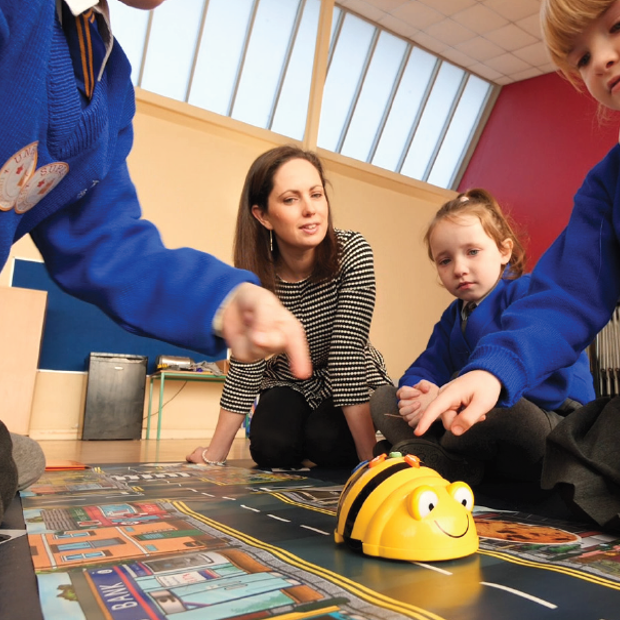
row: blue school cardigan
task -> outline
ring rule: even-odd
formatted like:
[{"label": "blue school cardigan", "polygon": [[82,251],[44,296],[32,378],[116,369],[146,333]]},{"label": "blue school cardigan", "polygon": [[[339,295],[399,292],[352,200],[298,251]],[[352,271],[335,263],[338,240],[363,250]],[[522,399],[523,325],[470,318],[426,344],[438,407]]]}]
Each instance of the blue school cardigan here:
[{"label": "blue school cardigan", "polygon": [[[461,313],[462,301],[456,300],[445,310],[440,321],[436,324],[426,349],[407,370],[399,382],[399,386],[405,385],[412,386],[424,378],[440,386],[450,381],[454,374],[467,366],[473,351],[482,338],[501,329],[501,317],[505,310],[513,303],[526,295],[530,284],[530,275],[525,275],[515,280],[501,279],[493,290],[469,316],[464,333],[461,328]],[[522,395],[532,402],[544,409],[552,410],[560,407],[567,397],[584,404],[596,398],[587,355],[583,352],[569,367],[557,370],[537,383],[529,387]],[[544,355],[544,350],[540,349],[539,354]]]},{"label": "blue school cardigan", "polygon": [[[57,17],[55,0],[2,0],[0,14],[0,166],[0,269],[5,263],[13,243],[30,232],[51,275],[61,288],[81,299],[96,304],[123,327],[136,334],[154,337],[208,354],[221,350],[222,340],[212,334],[212,319],[225,296],[240,282],[259,282],[253,274],[234,269],[210,255],[187,248],[166,249],[155,226],[144,219],[126,163],[133,142],[132,121],[135,110],[134,92],[130,79],[130,64],[118,43],[114,44],[101,81],[97,82],[91,101],[83,108],[77,87],[67,40]],[[169,204],[183,218],[182,203]],[[153,170],[154,175],[166,174],[166,170]]]},{"label": "blue school cardigan", "polygon": [[501,404],[510,405],[552,372],[571,365],[608,322],[620,297],[620,146],[616,145],[589,173],[574,198],[574,205],[568,225],[541,258],[532,273],[530,294],[512,305],[502,316],[502,331],[487,335],[481,339],[462,373],[477,369],[490,371],[502,382]]}]

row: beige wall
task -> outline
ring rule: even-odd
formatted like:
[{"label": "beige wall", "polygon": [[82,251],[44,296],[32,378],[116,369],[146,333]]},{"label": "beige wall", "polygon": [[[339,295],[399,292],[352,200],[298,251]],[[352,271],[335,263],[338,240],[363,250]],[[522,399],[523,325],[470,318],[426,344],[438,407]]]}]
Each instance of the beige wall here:
[{"label": "beige wall", "polygon": [[[135,145],[128,162],[143,206],[144,215],[159,227],[165,244],[170,247],[190,246],[212,253],[227,262],[231,262],[231,246],[238,198],[245,174],[253,159],[267,149],[291,140],[139,90],[135,132]],[[438,286],[435,272],[426,255],[421,241],[425,226],[438,207],[455,193],[440,189],[321,151],[331,186],[329,190],[336,226],[360,231],[373,247],[376,266],[378,297],[371,335],[372,341],[385,357],[391,375],[396,381],[408,365],[424,348],[433,325],[452,298]],[[29,434],[36,438],[72,438],[80,436],[87,375],[78,373],[38,372]],[[162,437],[209,437],[215,427],[221,385],[190,383],[164,407]],[[14,246],[12,256],[23,258],[39,258],[36,250],[28,237]],[[164,402],[173,398],[184,384],[172,381],[166,387]],[[0,285],[9,284],[10,262],[0,275]]]}]

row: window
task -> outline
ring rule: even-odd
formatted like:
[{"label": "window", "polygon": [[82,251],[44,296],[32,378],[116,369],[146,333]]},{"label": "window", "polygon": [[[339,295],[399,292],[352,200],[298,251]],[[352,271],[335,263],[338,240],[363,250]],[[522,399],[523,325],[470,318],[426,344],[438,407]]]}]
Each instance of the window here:
[{"label": "window", "polygon": [[351,13],[339,9],[334,19],[329,65],[322,104],[318,146],[420,180],[449,188],[457,181],[456,177],[492,90],[491,84],[431,54]]},{"label": "window", "polygon": [[56,540],[73,538],[89,537],[95,535],[91,532],[87,531],[77,531],[73,532],[58,534],[58,533],[53,535],[53,539]]},{"label": "window", "polygon": [[305,129],[321,0],[184,0],[180,2],[164,3],[149,13],[129,9],[120,3],[110,4],[113,30],[132,64],[132,80],[137,86],[256,126],[273,130],[301,141]]},{"label": "window", "polygon": [[[144,89],[299,140],[304,138],[322,0],[185,0],[161,4],[156,10],[148,12],[133,10],[120,3],[110,3],[113,31],[130,59],[134,84]],[[327,74],[323,90],[317,146],[411,177],[443,187],[454,186],[471,142],[493,90],[493,85],[338,6],[334,7]]]},{"label": "window", "polygon": [[93,552],[79,553],[64,555],[61,556],[61,560],[67,562],[79,561],[84,560],[92,560],[96,559],[105,558],[106,556],[105,552],[99,551]]}]

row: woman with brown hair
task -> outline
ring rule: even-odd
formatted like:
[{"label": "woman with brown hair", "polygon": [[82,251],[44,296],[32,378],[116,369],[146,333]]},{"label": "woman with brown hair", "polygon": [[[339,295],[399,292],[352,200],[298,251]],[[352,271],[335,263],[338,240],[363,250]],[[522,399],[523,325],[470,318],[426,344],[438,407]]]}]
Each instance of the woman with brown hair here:
[{"label": "woman with brown hair", "polygon": [[284,353],[255,363],[241,363],[233,358],[222,395],[220,416],[209,448],[198,447],[187,459],[192,463],[224,464],[236,433],[259,394],[259,401],[252,418],[250,430],[250,452],[257,465],[264,467],[299,467],[304,459],[325,467],[349,467],[371,457],[375,442],[375,430],[370,416],[369,399],[375,388],[392,383],[381,355],[371,344],[368,337],[375,303],[375,280],[372,250],[366,240],[357,232],[334,229],[321,161],[315,154],[292,146],[276,147],[258,157],[248,172],[240,200],[234,246],[234,265],[257,273],[263,286],[275,292],[280,300],[304,325],[313,366],[312,376],[301,381],[292,375]]}]

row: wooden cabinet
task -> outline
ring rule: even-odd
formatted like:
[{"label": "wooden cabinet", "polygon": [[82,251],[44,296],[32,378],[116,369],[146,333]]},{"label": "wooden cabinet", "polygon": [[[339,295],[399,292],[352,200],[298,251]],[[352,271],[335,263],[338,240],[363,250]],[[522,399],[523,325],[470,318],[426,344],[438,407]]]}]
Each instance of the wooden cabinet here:
[{"label": "wooden cabinet", "polygon": [[31,411],[44,322],[47,298],[47,293],[43,291],[10,287],[0,287],[0,419],[6,424],[10,431],[26,435],[29,433]]}]

